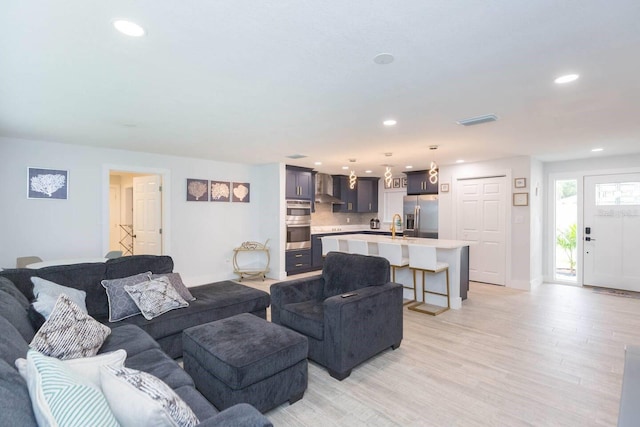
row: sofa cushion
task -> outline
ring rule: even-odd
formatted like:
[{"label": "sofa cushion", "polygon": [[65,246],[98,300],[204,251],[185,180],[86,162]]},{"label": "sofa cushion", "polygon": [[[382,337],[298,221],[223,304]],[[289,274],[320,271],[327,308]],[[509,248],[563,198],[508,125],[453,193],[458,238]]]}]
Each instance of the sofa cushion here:
[{"label": "sofa cushion", "polygon": [[118,424],[103,394],[80,375],[75,373],[71,368],[65,366],[64,362],[53,357],[48,357],[30,349],[27,355],[27,383],[35,416],[38,421],[38,425],[83,425],[110,426],[117,427]]},{"label": "sofa cushion", "polygon": [[[32,409],[29,393],[26,382],[14,367],[13,363],[9,364],[4,360],[0,360],[0,402],[2,402],[2,409],[0,412],[0,425],[9,425],[12,427],[33,427],[37,425],[36,419]],[[25,353],[22,357],[26,356],[26,351]]]},{"label": "sofa cushion", "polygon": [[196,299],[194,298],[187,287],[183,282],[181,277],[179,273],[170,273],[166,274],[152,274],[151,279],[156,279],[160,277],[167,277],[173,286],[183,299],[187,301],[192,301]]},{"label": "sofa cushion", "polygon": [[127,277],[142,273],[149,271],[156,274],[172,273],[173,269],[173,259],[169,256],[141,255],[135,255],[106,260],[105,266],[106,268],[104,278],[109,280]]},{"label": "sofa cushion", "polygon": [[102,286],[106,289],[106,293],[108,297],[109,307],[109,322],[115,322],[122,320],[140,313],[140,309],[124,288],[127,285],[135,285],[150,280],[151,271],[121,278],[104,280],[101,281]]},{"label": "sofa cushion", "polygon": [[173,286],[167,277],[159,277],[159,278],[133,285],[125,285],[124,289],[141,311],[146,320],[150,320],[158,316],[171,310],[187,307],[190,304],[184,300]]},{"label": "sofa cushion", "polygon": [[[195,414],[200,420],[205,420],[216,415],[219,411],[193,386],[185,386],[187,385],[173,389],[189,406]],[[239,426],[244,424],[235,424]]]},{"label": "sofa cushion", "polygon": [[108,352],[120,349],[126,349],[128,358],[130,358],[141,352],[151,349],[160,349],[159,344],[148,334],[140,328],[134,325],[124,324],[111,328],[111,333],[106,339],[98,353]]},{"label": "sofa cushion", "polygon": [[70,299],[87,314],[86,303],[86,292],[81,290],[61,285],[51,281],[38,277],[31,277],[34,286],[33,291],[36,299],[33,303],[35,308],[46,318],[48,318],[59,296],[64,293]]},{"label": "sofa cushion", "polygon": [[29,341],[33,338],[35,331],[29,319],[28,310],[22,306],[18,300],[8,293],[4,291],[0,291],[0,312],[4,318],[12,324],[18,331],[25,341]]},{"label": "sofa cushion", "polygon": [[29,304],[29,300],[26,297],[16,286],[12,281],[5,277],[0,276],[0,290],[5,292],[9,294],[15,298],[24,308],[28,308]]},{"label": "sofa cushion", "polygon": [[110,328],[98,322],[85,313],[72,301],[63,293],[59,298],[49,318],[38,331],[29,345],[48,356],[56,357],[60,359],[69,359],[92,356],[96,355],[106,338],[111,332]]},{"label": "sofa cushion", "polygon": [[167,383],[170,387],[175,388],[187,385],[194,386],[193,379],[180,367],[176,361],[168,356],[161,349],[150,349],[128,357],[125,363],[126,367],[147,372]]},{"label": "sofa cushion", "polygon": [[30,301],[34,298],[33,291],[33,285],[30,279],[33,275],[34,276],[37,270],[28,269],[24,268],[17,268],[15,269],[8,269],[0,270],[0,277],[4,277],[12,282],[20,292],[24,294],[26,298]]},{"label": "sofa cushion", "polygon": [[282,325],[318,340],[323,340],[324,332],[324,308],[323,301],[315,301],[312,300],[304,302],[287,304],[282,308],[280,316],[280,322]]},{"label": "sofa cushion", "polygon": [[102,390],[120,424],[127,426],[164,426],[171,427],[175,426],[186,427],[195,426],[200,421],[185,402],[166,384],[157,378],[145,372],[124,367],[120,368],[107,367],[101,369]]},{"label": "sofa cushion", "polygon": [[9,364],[13,366],[16,359],[25,357],[28,349],[28,345],[27,342],[14,326],[10,322],[0,315],[0,358]]},{"label": "sofa cushion", "polygon": [[324,280],[324,298],[328,298],[339,294],[353,291],[368,286],[378,286],[390,282],[390,267],[389,262],[385,258],[374,256],[368,256],[357,254],[349,254],[337,252],[329,252],[326,257],[323,265],[322,276]]}]

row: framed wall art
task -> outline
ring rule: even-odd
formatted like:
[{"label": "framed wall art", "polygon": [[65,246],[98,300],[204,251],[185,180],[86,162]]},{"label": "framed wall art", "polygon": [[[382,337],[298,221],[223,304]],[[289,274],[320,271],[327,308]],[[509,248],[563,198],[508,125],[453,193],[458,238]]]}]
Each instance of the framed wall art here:
[{"label": "framed wall art", "polygon": [[230,182],[222,181],[218,181],[210,180],[210,201],[215,202],[229,202],[231,193],[230,186]]},{"label": "framed wall art", "polygon": [[187,179],[187,184],[186,201],[194,201],[205,202],[209,200],[209,181],[200,179]]},{"label": "framed wall art", "polygon": [[440,186],[440,192],[444,193],[449,192],[449,183],[441,183]]},{"label": "framed wall art", "polygon": [[514,193],[513,196],[513,206],[528,206],[528,193]]},{"label": "framed wall art", "polygon": [[407,177],[402,177],[401,180],[401,186],[402,188],[406,188],[407,186]]},{"label": "framed wall art", "polygon": [[232,187],[232,202],[236,202],[249,203],[250,201],[250,183],[241,183],[233,182]]},{"label": "framed wall art", "polygon": [[68,199],[68,179],[69,175],[67,170],[60,170],[28,167],[28,188],[27,197],[30,199]]},{"label": "framed wall art", "polygon": [[393,181],[393,188],[400,188],[401,182],[400,183],[400,178],[394,178]]},{"label": "framed wall art", "polygon": [[526,188],[526,178],[515,178],[514,181],[514,187],[517,188]]}]

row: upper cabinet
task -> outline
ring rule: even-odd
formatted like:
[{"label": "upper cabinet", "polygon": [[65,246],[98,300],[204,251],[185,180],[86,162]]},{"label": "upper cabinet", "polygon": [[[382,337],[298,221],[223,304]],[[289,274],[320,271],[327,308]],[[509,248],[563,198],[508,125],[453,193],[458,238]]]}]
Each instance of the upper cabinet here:
[{"label": "upper cabinet", "polygon": [[312,174],[312,169],[286,165],[286,186],[285,195],[286,199],[309,200],[314,200],[314,184]]},{"label": "upper cabinet", "polygon": [[378,186],[379,178],[368,178],[358,178],[357,183],[357,212],[361,213],[378,212]]},{"label": "upper cabinet", "polygon": [[423,171],[418,171],[404,172],[407,176],[407,195],[438,194],[438,183],[431,183],[429,180],[429,173],[428,169]]},{"label": "upper cabinet", "polygon": [[356,188],[352,189],[349,186],[349,177],[342,175],[333,175],[333,195],[341,199],[345,204],[333,204],[333,212],[351,213],[352,212],[357,213],[378,212],[378,184],[379,178],[365,177],[358,177],[356,184]]}]

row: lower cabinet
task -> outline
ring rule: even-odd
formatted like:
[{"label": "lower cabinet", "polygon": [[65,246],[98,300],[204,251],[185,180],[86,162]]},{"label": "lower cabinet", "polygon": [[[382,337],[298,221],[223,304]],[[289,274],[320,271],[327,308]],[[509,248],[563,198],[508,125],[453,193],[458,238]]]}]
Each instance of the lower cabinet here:
[{"label": "lower cabinet", "polygon": [[297,250],[287,251],[285,257],[285,267],[287,275],[291,275],[311,271],[311,249],[303,249]]},{"label": "lower cabinet", "polygon": [[317,270],[322,269],[323,264],[322,247],[322,237],[326,235],[312,235],[312,249],[311,247],[312,269]]}]

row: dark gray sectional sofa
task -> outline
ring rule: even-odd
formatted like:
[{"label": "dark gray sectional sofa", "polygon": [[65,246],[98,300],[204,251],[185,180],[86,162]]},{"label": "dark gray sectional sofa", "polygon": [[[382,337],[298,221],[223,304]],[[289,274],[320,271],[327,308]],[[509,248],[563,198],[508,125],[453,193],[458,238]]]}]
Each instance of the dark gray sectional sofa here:
[{"label": "dark gray sectional sofa", "polygon": [[149,321],[139,315],[114,323],[108,322],[108,304],[105,291],[99,282],[103,279],[121,278],[147,271],[155,273],[170,273],[173,268],[173,261],[167,256],[136,256],[110,260],[104,263],[50,267],[38,270],[14,269],[0,271],[0,425],[10,425],[15,427],[36,425],[26,383],[19,374],[14,364],[17,358],[26,357],[28,345],[36,332],[29,318],[28,302],[34,298],[30,278],[36,276],[67,286],[84,290],[87,294],[86,303],[89,314],[110,327],[112,331],[98,353],[102,353],[124,348],[127,353],[125,366],[147,372],[163,380],[187,403],[198,417],[202,426],[271,426],[269,420],[248,404],[239,404],[220,412],[197,391],[191,378],[173,359],[182,355],[182,329],[245,312],[253,313],[265,319],[270,295],[261,291],[227,282],[209,284],[189,289],[197,300],[190,303],[189,307],[171,311]]}]

